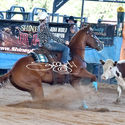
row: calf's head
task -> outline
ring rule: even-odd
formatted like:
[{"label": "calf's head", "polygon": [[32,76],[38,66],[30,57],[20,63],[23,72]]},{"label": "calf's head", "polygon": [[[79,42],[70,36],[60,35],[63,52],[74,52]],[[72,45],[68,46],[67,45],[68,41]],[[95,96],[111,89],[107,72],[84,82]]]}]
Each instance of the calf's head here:
[{"label": "calf's head", "polygon": [[101,60],[100,61],[103,66],[103,74],[101,75],[101,79],[106,80],[114,77],[115,76],[114,73],[114,67],[116,66],[117,62],[113,62],[113,60],[109,59],[105,61]]}]

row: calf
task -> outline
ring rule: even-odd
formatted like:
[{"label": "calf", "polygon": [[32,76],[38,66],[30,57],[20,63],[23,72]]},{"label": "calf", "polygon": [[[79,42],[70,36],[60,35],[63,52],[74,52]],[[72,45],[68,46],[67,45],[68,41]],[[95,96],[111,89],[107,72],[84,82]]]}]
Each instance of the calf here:
[{"label": "calf", "polygon": [[117,81],[118,86],[117,89],[118,96],[116,100],[116,103],[119,103],[120,101],[120,97],[123,89],[125,89],[125,60],[124,60],[117,62],[112,62],[114,61],[109,59],[105,61],[101,60],[100,61],[103,66],[103,73],[101,77],[101,78],[105,80],[115,77]]}]

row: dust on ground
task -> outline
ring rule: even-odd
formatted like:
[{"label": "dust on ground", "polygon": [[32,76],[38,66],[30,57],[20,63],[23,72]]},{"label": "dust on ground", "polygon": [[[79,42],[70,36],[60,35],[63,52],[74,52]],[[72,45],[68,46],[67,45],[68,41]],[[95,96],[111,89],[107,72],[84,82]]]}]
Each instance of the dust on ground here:
[{"label": "dust on ground", "polygon": [[[53,85],[53,86],[46,84],[43,85],[45,97],[43,100],[37,101],[32,101],[32,99],[29,93],[18,90],[11,85],[9,84],[4,87],[0,89],[0,125],[54,125],[125,125],[125,94],[123,91],[121,103],[117,105],[113,103],[115,100],[117,96],[116,89],[117,85],[104,84],[100,83],[98,85],[98,91],[96,92],[92,86],[91,84],[87,85],[81,85],[80,89],[77,91],[68,84],[62,85]],[[85,102],[88,107],[88,110],[83,109],[83,101]]]}]

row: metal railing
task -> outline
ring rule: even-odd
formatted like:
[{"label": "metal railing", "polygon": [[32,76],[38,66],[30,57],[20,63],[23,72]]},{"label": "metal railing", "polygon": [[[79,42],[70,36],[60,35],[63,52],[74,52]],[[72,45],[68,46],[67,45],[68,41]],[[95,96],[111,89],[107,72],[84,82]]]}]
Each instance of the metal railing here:
[{"label": "metal railing", "polygon": [[[47,12],[48,11],[44,8],[35,8],[31,11],[33,12],[26,12],[24,7],[18,6],[11,6],[9,10],[5,11],[0,11],[0,19],[4,19],[7,20],[5,19],[9,20],[13,20],[13,18],[15,15],[19,15],[23,17],[22,20],[27,21],[39,21],[33,17],[38,16],[38,13],[41,11]],[[68,17],[69,19],[69,16],[65,15],[61,15],[58,13],[54,13],[54,14],[52,13],[48,13],[50,17],[49,17],[50,19],[49,20],[50,22],[63,23],[65,22]],[[77,20],[80,21],[81,19],[81,17],[73,17]],[[21,20],[21,18],[18,18],[18,20]],[[18,12],[17,10],[18,8]],[[83,19],[85,19],[84,17]]]}]

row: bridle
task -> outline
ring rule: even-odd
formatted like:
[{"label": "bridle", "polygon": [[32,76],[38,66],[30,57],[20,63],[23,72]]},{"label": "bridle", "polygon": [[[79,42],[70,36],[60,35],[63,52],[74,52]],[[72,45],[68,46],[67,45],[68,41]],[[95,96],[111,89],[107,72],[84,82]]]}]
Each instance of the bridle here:
[{"label": "bridle", "polygon": [[97,47],[100,47],[100,42],[101,42],[97,37],[93,31],[93,29],[91,28],[87,31],[87,35],[88,33],[94,40],[95,38],[96,44],[97,42]]}]

